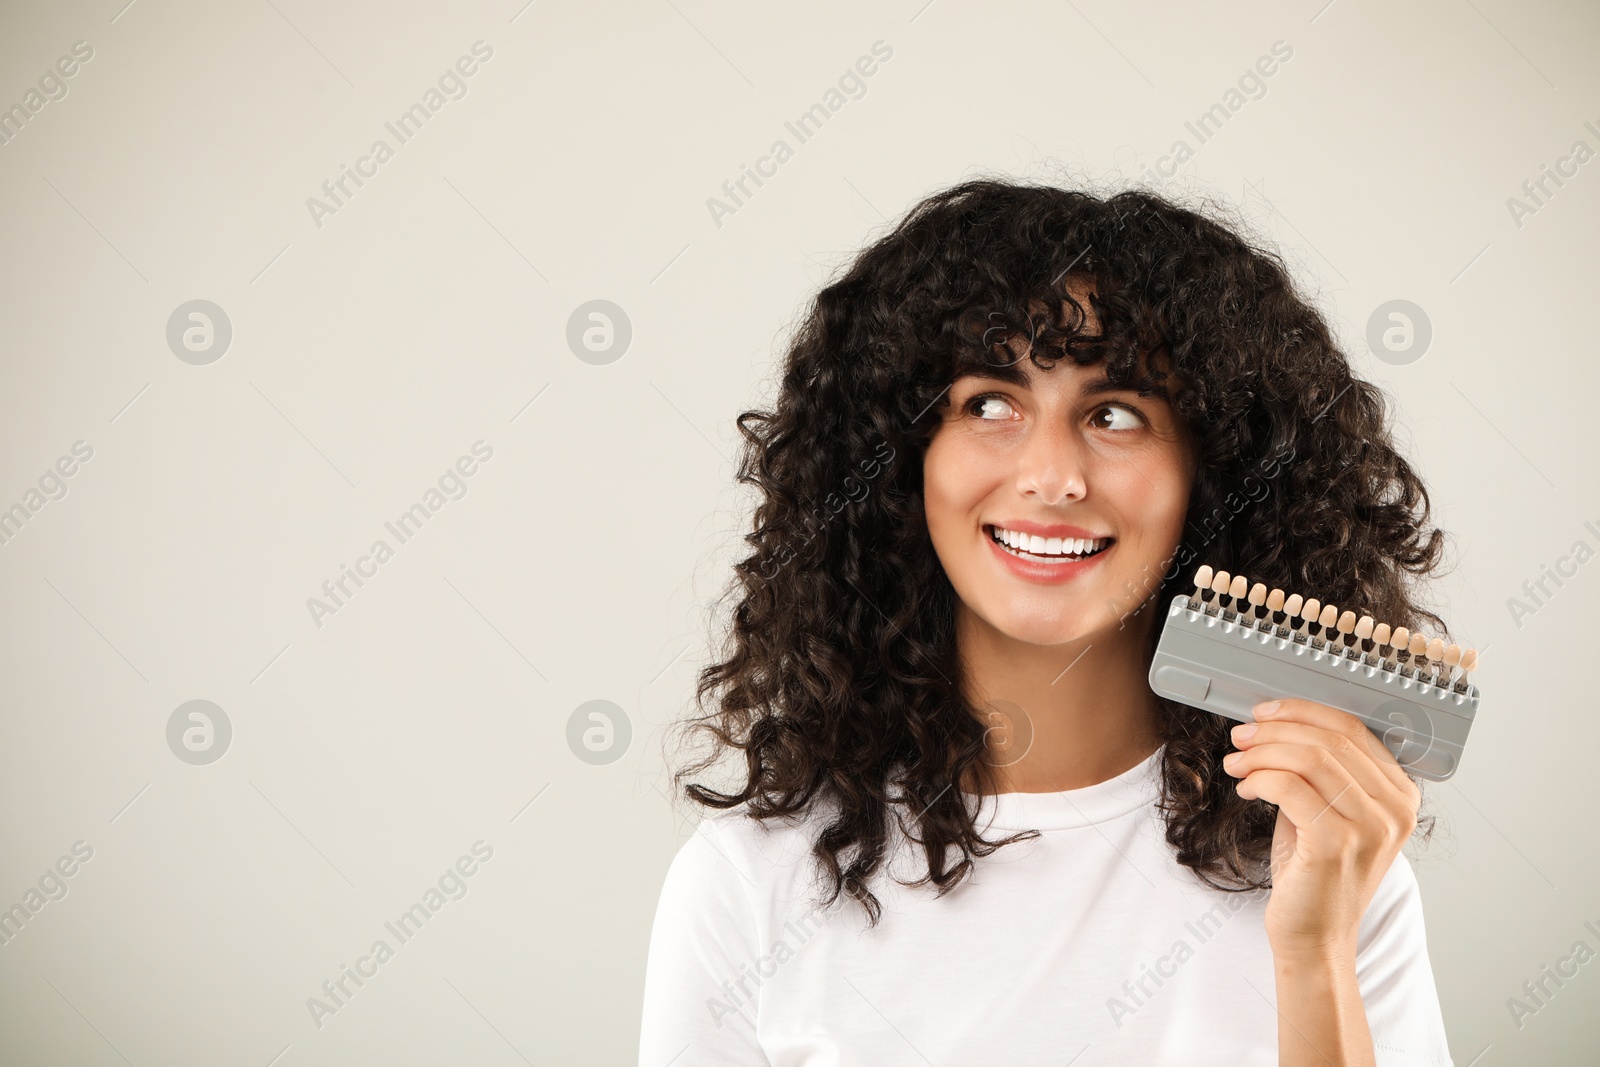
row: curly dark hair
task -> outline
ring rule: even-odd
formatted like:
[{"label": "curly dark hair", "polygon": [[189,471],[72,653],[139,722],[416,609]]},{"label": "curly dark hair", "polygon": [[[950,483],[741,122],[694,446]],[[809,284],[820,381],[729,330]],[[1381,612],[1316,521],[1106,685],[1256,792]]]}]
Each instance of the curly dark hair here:
[{"label": "curly dark hair", "polygon": [[[1018,332],[1034,341],[1032,358],[1098,362],[1119,383],[1156,361],[1181,383],[1173,405],[1193,435],[1199,459],[1182,543],[1167,573],[1154,576],[1137,601],[1162,604],[1190,586],[1194,562],[1213,562],[1286,591],[1300,590],[1414,630],[1425,623],[1442,635],[1444,622],[1412,599],[1419,581],[1438,567],[1445,534],[1428,526],[1429,494],[1391,439],[1381,389],[1355,376],[1321,315],[1297,292],[1281,259],[1211,218],[1144,189],[1106,195],[988,178],[965,182],[926,198],[818,293],[787,347],[776,410],[742,412],[739,482],[760,490],[748,546],[724,598],[735,597],[723,658],[700,671],[695,703],[717,694],[716,710],[678,724],[712,750],[673,775],[682,795],[713,809],[743,806],[751,819],[797,816],[822,800],[830,810],[812,851],[832,890],[827,905],[847,891],[877,924],[882,908],[866,881],[886,860],[890,814],[927,855],[927,876],[941,897],[998,847],[1039,834],[1035,829],[988,842],[955,784],[995,782],[985,755],[985,727],[959,686],[955,638],[957,596],[934,551],[923,510],[921,459],[949,387],[963,373],[995,373],[995,349]],[[1238,796],[1221,760],[1231,749],[1228,719],[1161,698],[1161,808],[1175,858],[1213,888],[1242,891],[1270,886],[1269,852],[1277,807]],[[724,792],[688,781],[734,750],[743,754],[741,779]],[[1098,324],[1092,335],[1072,293],[1086,282]]]}]

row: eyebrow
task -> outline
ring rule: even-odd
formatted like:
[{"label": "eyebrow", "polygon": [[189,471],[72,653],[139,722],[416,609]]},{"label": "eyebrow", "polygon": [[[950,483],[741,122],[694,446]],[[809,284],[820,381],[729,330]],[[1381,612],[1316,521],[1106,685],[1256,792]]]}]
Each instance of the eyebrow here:
[{"label": "eyebrow", "polygon": [[1172,397],[1166,387],[1150,375],[1142,373],[1130,383],[1122,384],[1115,383],[1107,378],[1101,378],[1085,386],[1083,392],[1087,395],[1097,395],[1108,392],[1133,391],[1142,396],[1152,396],[1170,402]]},{"label": "eyebrow", "polygon": [[[1166,386],[1146,372],[1141,372],[1132,382],[1118,384],[1103,376],[1085,385],[1082,392],[1087,396],[1095,396],[1111,392],[1131,391],[1141,396],[1156,397],[1170,404],[1172,397]],[[972,373],[962,376],[979,380],[997,381],[1027,387],[1029,379],[1025,372],[1011,373]]]}]

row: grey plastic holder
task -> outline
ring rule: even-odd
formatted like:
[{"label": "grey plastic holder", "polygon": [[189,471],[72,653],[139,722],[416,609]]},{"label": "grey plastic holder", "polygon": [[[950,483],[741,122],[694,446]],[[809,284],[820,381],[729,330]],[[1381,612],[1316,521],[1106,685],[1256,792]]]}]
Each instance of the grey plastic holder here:
[{"label": "grey plastic holder", "polygon": [[1475,686],[1467,684],[1463,693],[1452,686],[1433,685],[1371,663],[1333,647],[1315,648],[1306,638],[1267,620],[1261,625],[1228,611],[1197,609],[1187,594],[1173,598],[1149,673],[1150,686],[1158,695],[1244,722],[1255,721],[1252,706],[1273,699],[1298,698],[1319,702],[1356,715],[1373,731],[1409,773],[1435,781],[1447,780],[1456,770],[1481,696]]}]

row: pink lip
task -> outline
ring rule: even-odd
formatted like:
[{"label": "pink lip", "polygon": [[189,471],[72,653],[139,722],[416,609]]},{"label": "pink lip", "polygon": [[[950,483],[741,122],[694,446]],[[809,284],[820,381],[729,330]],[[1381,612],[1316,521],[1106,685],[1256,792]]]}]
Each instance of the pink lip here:
[{"label": "pink lip", "polygon": [[1022,520],[1006,520],[984,523],[985,527],[997,527],[1016,532],[1047,538],[1053,537],[1091,539],[1098,539],[1107,536],[1077,526],[1066,524],[1043,524]]},{"label": "pink lip", "polygon": [[[1100,552],[1079,561],[1056,563],[1037,563],[1015,556],[1000,545],[984,528],[981,535],[1000,562],[1014,575],[1023,580],[1038,584],[1063,584],[1079,576],[1116,548],[1115,540]],[[1049,536],[1089,537],[1090,533],[1071,526],[1041,527],[1036,524],[1003,527],[1032,535],[1038,530],[1071,530],[1079,532],[1067,534],[1050,534]]]}]

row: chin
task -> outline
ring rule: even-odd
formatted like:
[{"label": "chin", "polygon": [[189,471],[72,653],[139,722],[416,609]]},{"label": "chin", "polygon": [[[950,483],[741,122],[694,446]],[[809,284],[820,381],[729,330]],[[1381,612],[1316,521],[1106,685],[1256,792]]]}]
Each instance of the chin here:
[{"label": "chin", "polygon": [[1046,617],[1022,615],[1015,611],[1014,606],[1008,606],[996,615],[989,616],[992,626],[1011,639],[1025,643],[1043,646],[1058,646],[1092,637],[1109,629],[1116,630],[1120,620],[1107,617],[1101,609],[1091,609],[1087,617],[1081,613],[1066,617],[1056,614]]}]

